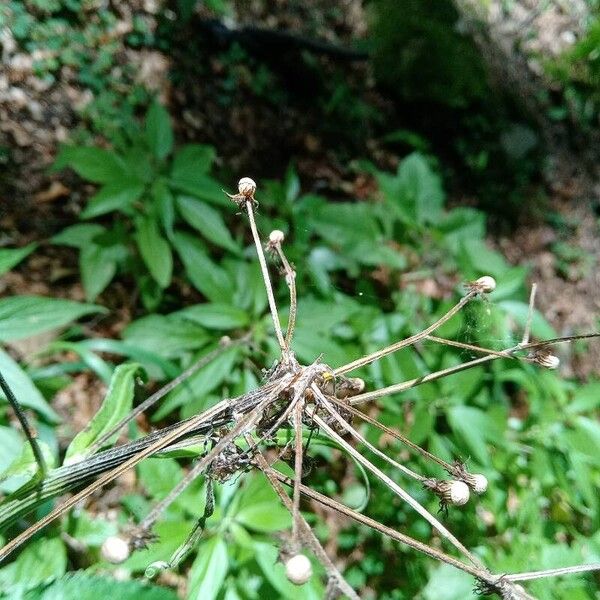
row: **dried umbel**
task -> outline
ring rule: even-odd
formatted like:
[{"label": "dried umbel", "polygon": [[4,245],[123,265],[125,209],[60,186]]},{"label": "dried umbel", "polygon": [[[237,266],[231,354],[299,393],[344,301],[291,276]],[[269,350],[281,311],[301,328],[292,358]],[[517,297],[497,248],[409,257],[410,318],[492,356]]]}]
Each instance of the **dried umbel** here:
[{"label": "dried umbel", "polygon": [[[34,434],[9,387],[0,374],[0,386],[18,414],[39,467],[39,477],[25,486],[19,494],[0,503],[0,528],[7,527],[50,498],[75,489],[82,489],[0,549],[0,561],[50,522],[146,458],[167,450],[178,450],[203,443],[204,448],[181,481],[136,526],[129,542],[119,536],[107,540],[103,552],[108,561],[120,562],[128,551],[143,547],[152,540],[152,528],[165,509],[199,476],[205,476],[206,508],[187,539],[168,560],[151,564],[145,574],[152,577],[162,570],[176,568],[197,543],[214,508],[213,486],[252,467],[261,471],[292,516],[292,557],[285,562],[286,573],[291,582],[301,585],[311,577],[311,562],[302,552],[311,551],[327,573],[329,592],[355,600],[359,598],[328,556],[300,510],[300,497],[305,496],[325,509],[377,531],[391,539],[472,575],[482,585],[505,598],[531,599],[516,582],[600,569],[599,564],[514,574],[495,575],[442,522],[405,489],[402,477],[416,481],[439,498],[444,509],[463,506],[470,498],[470,491],[481,495],[489,485],[484,474],[471,474],[461,461],[449,463],[408,439],[401,431],[385,425],[356,407],[471,368],[502,359],[523,360],[548,368],[557,368],[558,360],[548,349],[558,342],[599,335],[577,336],[541,342],[529,341],[536,286],[532,286],[527,323],[520,343],[498,351],[435,336],[435,332],[475,299],[494,290],[496,282],[488,275],[466,285],[467,292],[453,307],[424,330],[334,369],[317,359],[307,366],[299,363],[291,350],[297,311],[295,272],[283,252],[283,238],[278,231],[271,234],[268,247],[288,285],[290,308],[286,332],[282,327],[262,244],[254,216],[256,183],[247,177],[239,181],[238,193],[229,196],[247,217],[259,261],[280,356],[258,388],[237,397],[224,399],[204,412],[129,443],[101,451],[102,446],[143,411],[150,408],[176,386],[232,346],[249,344],[250,334],[226,340],[141,404],[95,443],[92,457],[48,472]],[[432,545],[413,538],[306,486],[307,451],[303,433],[309,438],[316,429],[431,526],[437,539]],[[479,357],[379,389],[367,391],[364,380],[348,374],[404,348],[413,347],[423,341],[465,349]],[[428,468],[447,472],[450,480],[418,474],[396,457],[373,444],[361,431],[361,422],[370,424],[427,462]],[[293,464],[293,477],[284,474],[273,466],[289,455]],[[374,455],[388,464],[399,477],[391,477],[373,462]],[[459,557],[443,552],[440,543],[448,545]],[[278,433],[285,442],[278,446]]]}]

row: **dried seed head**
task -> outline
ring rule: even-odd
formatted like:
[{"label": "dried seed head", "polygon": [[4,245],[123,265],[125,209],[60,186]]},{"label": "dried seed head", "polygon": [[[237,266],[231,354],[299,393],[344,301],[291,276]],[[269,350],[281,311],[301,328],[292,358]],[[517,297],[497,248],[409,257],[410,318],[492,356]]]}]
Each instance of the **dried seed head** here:
[{"label": "dried seed head", "polygon": [[472,474],[469,479],[464,481],[475,493],[480,494],[484,493],[487,489],[488,485],[488,481],[486,477],[482,474]]},{"label": "dried seed head", "polygon": [[537,352],[530,356],[533,361],[540,366],[553,370],[558,368],[560,364],[560,359],[556,356],[547,352]]},{"label": "dried seed head", "polygon": [[269,242],[272,244],[280,244],[284,241],[285,237],[284,233],[280,230],[273,230],[269,235]]},{"label": "dried seed head", "polygon": [[256,190],[256,185],[255,181],[248,177],[243,177],[245,178],[240,179],[238,183],[238,188],[239,194],[247,198],[253,198],[254,194]]},{"label": "dried seed head", "polygon": [[490,276],[482,276],[475,281],[475,284],[480,288],[482,292],[486,293],[490,293],[494,291],[496,287],[496,282],[494,278]]},{"label": "dried seed head", "polygon": [[104,542],[101,547],[101,554],[103,558],[109,562],[116,564],[124,562],[130,555],[130,550],[129,543],[121,537],[117,536],[109,536]]},{"label": "dried seed head", "polygon": [[286,575],[289,581],[296,585],[303,585],[312,577],[312,567],[309,559],[304,554],[297,554],[286,561],[285,568]]},{"label": "dried seed head", "polygon": [[469,487],[463,481],[453,480],[448,480],[427,479],[423,483],[425,487],[433,491],[440,499],[443,508],[450,504],[457,506],[462,506],[468,502],[470,496]]}]

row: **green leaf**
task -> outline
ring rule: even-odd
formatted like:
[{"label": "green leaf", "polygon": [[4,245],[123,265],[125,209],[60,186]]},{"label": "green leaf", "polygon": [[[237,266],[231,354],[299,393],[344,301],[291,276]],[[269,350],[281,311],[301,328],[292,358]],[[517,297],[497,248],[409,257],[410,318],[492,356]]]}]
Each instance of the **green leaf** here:
[{"label": "green leaf", "polygon": [[212,146],[196,144],[189,144],[184,146],[176,152],[172,164],[171,175],[174,180],[180,179],[184,180],[193,177],[198,174],[207,175],[211,169],[215,159],[215,151]]},{"label": "green leaf", "polygon": [[[23,479],[22,484],[28,482],[38,471],[38,465],[34,456],[30,443],[23,443],[20,454],[0,475],[0,482],[3,482],[11,478],[16,477]],[[45,442],[38,440],[38,444],[48,468],[51,469],[55,467],[55,458],[50,448]]]},{"label": "green leaf", "polygon": [[190,225],[197,230],[207,239],[217,245],[236,253],[240,251],[232,237],[221,216],[217,211],[199,200],[186,196],[178,196],[177,201],[178,209],[183,219]]},{"label": "green leaf", "polygon": [[119,581],[113,578],[97,576],[81,571],[67,575],[55,581],[50,585],[28,592],[25,600],[105,600],[109,598],[116,600],[177,600],[178,597],[176,593],[163,586],[152,585],[136,581]]},{"label": "green leaf", "polygon": [[490,416],[481,410],[473,407],[459,405],[451,407],[448,412],[448,419],[457,439],[464,444],[472,453],[474,458],[482,465],[489,465],[491,460],[490,453],[487,446],[487,441],[494,442],[497,447],[502,443],[502,438],[495,423]]},{"label": "green leaf", "polygon": [[[227,349],[208,364],[191,376],[186,382],[175,389],[167,396],[163,403],[154,415],[153,420],[159,420],[177,408],[193,400],[205,396],[222,384],[226,377],[230,375],[239,356],[240,349],[236,347],[232,347]],[[200,357],[193,357],[196,360]]]},{"label": "green leaf", "polygon": [[54,169],[59,169],[69,166],[79,174],[83,178],[96,183],[105,183],[118,182],[128,177],[126,166],[122,159],[113,151],[106,150],[95,147],[64,146],[61,149],[54,165]]},{"label": "green leaf", "polygon": [[579,387],[574,393],[573,400],[566,407],[567,412],[571,414],[593,410],[600,406],[600,382],[593,382]]},{"label": "green leaf", "polygon": [[69,300],[32,296],[16,296],[0,300],[0,341],[10,341],[24,338],[61,327],[83,316],[100,312],[107,312],[104,308],[96,305],[79,303]]},{"label": "green leaf", "polygon": [[110,250],[104,247],[91,243],[81,249],[79,260],[82,282],[86,295],[86,300],[93,301],[107,286],[112,281],[117,269],[117,265]]},{"label": "green leaf", "polygon": [[214,302],[229,303],[233,295],[234,291],[232,282],[225,271],[210,260],[202,243],[192,236],[184,233],[176,232],[174,238],[174,245],[179,254],[191,282],[205,297]]},{"label": "green leaf", "polygon": [[229,568],[229,562],[226,543],[221,536],[214,536],[201,544],[196,558],[189,572],[189,578],[187,600],[213,600],[219,595]]},{"label": "green leaf", "polygon": [[152,219],[146,218],[137,223],[136,241],[141,255],[153,278],[162,288],[167,288],[171,281],[173,264],[173,260],[170,246],[161,235],[156,222]]},{"label": "green leaf", "polygon": [[291,516],[288,510],[283,507],[276,494],[270,486],[264,475],[260,474],[255,474],[246,479],[246,484],[243,489],[234,517],[237,522],[251,529],[263,532],[273,532],[291,527]]},{"label": "green leaf", "polygon": [[[497,303],[497,306],[513,317],[520,327],[524,328],[528,318],[529,310],[529,305],[524,302],[509,300],[504,300]],[[550,339],[558,336],[556,331],[537,309],[534,309],[531,326],[531,332],[533,336],[542,339]]]},{"label": "green leaf", "polygon": [[[19,403],[24,407],[33,409],[51,423],[57,423],[61,421],[58,415],[48,404],[40,392],[22,368],[5,352],[0,347],[0,370],[8,384],[12,390]],[[5,396],[0,389],[0,398],[6,400]]]},{"label": "green leaf", "polygon": [[132,182],[126,179],[113,183],[107,184],[99,191],[89,199],[86,207],[80,215],[82,219],[90,219],[116,210],[121,211],[129,209],[133,203],[140,198],[144,190],[144,184]]},{"label": "green leaf", "polygon": [[[99,410],[87,426],[73,440],[67,450],[64,464],[69,464],[80,461],[89,454],[88,450],[101,436],[107,432],[131,411],[134,396],[135,384],[135,378],[140,368],[137,363],[119,365],[115,370],[105,398]],[[118,434],[114,434],[113,441],[117,438]],[[110,444],[112,440],[107,440],[106,444]]]},{"label": "green leaf", "polygon": [[169,115],[165,108],[159,102],[154,101],[148,111],[145,123],[145,135],[149,146],[156,158],[162,160],[171,153],[173,146],[173,132]]},{"label": "green leaf", "polygon": [[195,350],[205,345],[210,339],[205,330],[194,324],[170,315],[149,315],[133,322],[123,331],[123,338],[132,346],[136,346],[150,352],[153,352],[163,357],[170,358],[179,356],[183,352],[189,350]]},{"label": "green leaf", "polygon": [[215,329],[222,330],[239,328],[244,327],[249,324],[249,317],[246,312],[235,307],[225,304],[211,303],[188,307],[176,313],[181,318],[195,322],[209,329]]},{"label": "green leaf", "polygon": [[477,600],[478,596],[473,593],[473,577],[449,565],[440,565],[435,569],[430,577],[427,585],[423,591],[423,598],[426,600]]},{"label": "green leaf", "polygon": [[15,266],[28,255],[35,250],[38,244],[32,243],[21,248],[13,249],[0,249],[0,275],[4,274]]},{"label": "green leaf", "polygon": [[0,570],[0,589],[5,593],[34,587],[39,584],[63,575],[66,571],[67,561],[65,546],[59,538],[41,538],[30,543],[21,553],[14,562]]},{"label": "green leaf", "polygon": [[71,226],[64,229],[59,233],[51,238],[52,243],[61,245],[65,245],[78,248],[84,248],[93,241],[96,236],[106,232],[106,228],[98,224],[86,223]]}]

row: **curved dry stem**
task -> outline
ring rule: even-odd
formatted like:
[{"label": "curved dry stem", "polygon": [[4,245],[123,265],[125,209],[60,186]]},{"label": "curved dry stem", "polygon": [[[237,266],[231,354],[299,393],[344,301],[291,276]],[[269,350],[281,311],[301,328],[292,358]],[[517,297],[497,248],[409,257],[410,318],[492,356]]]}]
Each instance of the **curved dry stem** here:
[{"label": "curved dry stem", "polygon": [[363,456],[330,427],[315,413],[313,417],[317,425],[322,429],[354,458],[379,479],[397,495],[413,508],[416,512],[429,522],[432,527],[443,537],[451,543],[468,558],[471,562],[480,568],[486,569],[480,560],[474,555],[436,518],[402,488],[395,482]]},{"label": "curved dry stem", "polygon": [[471,290],[453,307],[437,321],[419,333],[397,342],[391,345],[345,365],[339,367],[333,370],[335,375],[341,375],[360,367],[371,363],[398,350],[416,343],[440,327],[456,314],[471,300],[479,293],[475,290]]},{"label": "curved dry stem", "polygon": [[[346,581],[343,576],[331,560],[303,516],[299,512],[299,528],[306,542],[325,569],[329,577],[335,581],[340,591],[353,600],[360,600],[360,598],[353,589]],[[278,480],[278,472],[273,469],[268,463],[262,453],[258,452],[256,458],[258,466],[266,476],[275,491],[286,508],[293,514],[293,504]],[[306,487],[301,485],[300,490]],[[292,480],[291,485],[294,485]]]},{"label": "curved dry stem", "polygon": [[256,249],[267,295],[271,314],[277,339],[284,358],[286,357],[286,344],[283,335],[278,312],[275,300],[265,257],[255,221],[252,204],[254,200],[248,199],[246,205],[250,225]]},{"label": "curved dry stem", "polygon": [[285,279],[289,289],[290,295],[290,307],[288,323],[285,339],[286,345],[288,349],[290,348],[295,327],[297,311],[297,295],[295,279],[295,272],[292,268],[284,253],[280,243],[276,243],[275,249],[283,266],[285,274]]},{"label": "curved dry stem", "polygon": [[600,563],[593,563],[591,564],[579,565],[570,567],[566,567],[537,571],[525,572],[521,573],[504,575],[504,578],[514,582],[526,581],[544,578],[576,574],[587,573],[596,571],[600,571]]}]

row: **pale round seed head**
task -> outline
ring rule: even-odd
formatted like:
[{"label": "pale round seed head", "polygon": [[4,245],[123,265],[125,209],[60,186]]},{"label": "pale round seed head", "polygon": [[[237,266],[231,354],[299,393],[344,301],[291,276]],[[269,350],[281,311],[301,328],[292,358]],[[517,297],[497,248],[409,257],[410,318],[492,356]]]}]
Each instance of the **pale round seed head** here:
[{"label": "pale round seed head", "polygon": [[469,499],[470,495],[469,488],[464,482],[460,481],[452,481],[450,485],[449,494],[449,498],[450,502],[454,505],[461,506],[467,503]]},{"label": "pale round seed head", "polygon": [[245,178],[240,179],[238,183],[238,189],[240,195],[247,197],[252,197],[256,190],[256,185],[255,181],[248,177],[243,177]]},{"label": "pale round seed head", "polygon": [[482,474],[472,474],[472,483],[471,487],[475,493],[480,494],[484,493],[487,489],[488,485],[488,481],[486,477]]},{"label": "pale round seed head", "polygon": [[482,276],[475,281],[477,285],[482,291],[486,293],[490,293],[494,291],[496,287],[496,282],[494,278],[490,276]]},{"label": "pale round seed head", "polygon": [[109,536],[104,542],[101,547],[101,554],[103,558],[109,562],[116,564],[124,562],[130,555],[130,550],[128,542],[124,539],[118,536]]},{"label": "pale round seed head", "polygon": [[273,230],[269,235],[269,241],[273,244],[279,244],[283,242],[285,238],[285,237],[284,233],[280,230]]},{"label": "pale round seed head", "polygon": [[553,370],[558,368],[560,364],[560,358],[552,354],[548,354],[539,358],[538,361],[540,365],[549,369]]},{"label": "pale round seed head", "polygon": [[285,564],[285,569],[286,575],[289,581],[296,585],[303,585],[312,577],[312,567],[309,559],[302,554],[297,554],[289,559]]},{"label": "pale round seed head", "polygon": [[365,388],[365,382],[363,379],[356,377],[351,377],[353,378],[349,378],[349,380],[356,394],[359,394],[363,392]]}]

